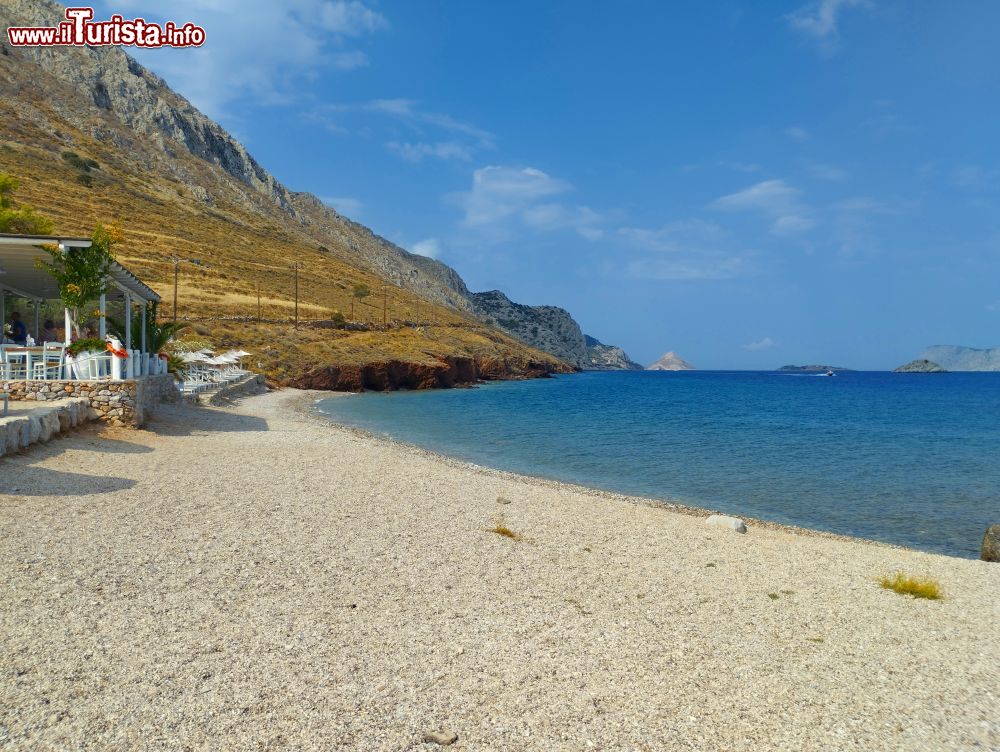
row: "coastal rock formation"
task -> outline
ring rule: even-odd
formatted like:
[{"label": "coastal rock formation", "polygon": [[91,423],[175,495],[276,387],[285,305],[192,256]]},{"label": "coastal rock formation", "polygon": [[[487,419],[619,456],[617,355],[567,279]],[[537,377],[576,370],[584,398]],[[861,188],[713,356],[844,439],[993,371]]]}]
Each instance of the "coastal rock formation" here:
[{"label": "coastal rock formation", "polygon": [[1000,524],[990,525],[985,534],[981,546],[981,552],[980,556],[981,560],[991,562],[1000,562]]},{"label": "coastal rock formation", "polygon": [[695,370],[694,366],[690,364],[673,351],[669,351],[655,362],[646,368],[646,370],[655,371],[678,371]]},{"label": "coastal rock formation", "polygon": [[550,353],[578,368],[584,368],[588,360],[588,352],[584,336],[578,324],[566,310],[555,306],[529,306],[513,302],[502,292],[495,290],[469,294],[472,309],[480,318],[537,349]]},{"label": "coastal rock formation", "polygon": [[829,371],[836,372],[849,372],[853,370],[848,368],[825,365],[811,364],[809,365],[785,365],[776,370],[780,372],[799,372],[806,373],[825,372]]},{"label": "coastal rock formation", "polygon": [[949,345],[937,345],[926,348],[920,355],[920,359],[930,361],[949,371],[1000,371],[1000,348],[980,349],[969,347]]},{"label": "coastal rock formation", "polygon": [[477,358],[457,356],[442,358],[435,363],[425,364],[397,360],[359,365],[317,365],[290,380],[289,385],[298,388],[331,391],[390,391],[404,389],[421,389],[448,388],[471,385],[484,380],[513,380],[550,377],[553,373],[568,372],[553,367],[551,363],[529,361],[525,362],[515,359]]},{"label": "coastal rock formation", "polygon": [[925,359],[917,359],[894,369],[893,372],[898,373],[944,373],[949,372],[936,363]]},{"label": "coastal rock formation", "polygon": [[584,366],[585,370],[643,370],[643,366],[631,360],[621,347],[606,345],[588,335],[583,335],[587,349],[587,362]]}]

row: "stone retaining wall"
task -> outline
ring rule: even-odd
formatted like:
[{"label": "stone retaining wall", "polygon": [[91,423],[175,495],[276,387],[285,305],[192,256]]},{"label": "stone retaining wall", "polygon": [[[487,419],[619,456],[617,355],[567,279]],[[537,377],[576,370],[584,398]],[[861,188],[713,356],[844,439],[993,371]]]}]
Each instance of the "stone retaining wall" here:
[{"label": "stone retaining wall", "polygon": [[69,397],[47,405],[33,409],[26,415],[17,415],[0,418],[0,456],[14,454],[36,443],[46,443],[58,433],[65,432],[96,418],[96,412],[85,397]]},{"label": "stone retaining wall", "polygon": [[164,401],[176,401],[179,396],[171,374],[165,374],[120,381],[79,381],[61,380],[39,381],[12,381],[0,382],[0,390],[8,392],[11,400],[24,400],[47,401],[74,397],[87,399],[91,408],[97,412],[96,418],[113,425],[141,426],[157,404]]}]

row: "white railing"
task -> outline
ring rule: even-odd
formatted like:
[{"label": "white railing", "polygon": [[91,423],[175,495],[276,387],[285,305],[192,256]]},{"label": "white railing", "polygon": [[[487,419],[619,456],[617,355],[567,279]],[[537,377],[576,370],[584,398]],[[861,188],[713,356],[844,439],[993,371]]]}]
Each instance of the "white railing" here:
[{"label": "white railing", "polygon": [[167,361],[155,354],[143,353],[138,350],[130,350],[127,358],[120,358],[109,352],[84,352],[73,356],[66,353],[64,348],[0,345],[0,380],[72,380],[76,381],[119,380],[167,374]]}]

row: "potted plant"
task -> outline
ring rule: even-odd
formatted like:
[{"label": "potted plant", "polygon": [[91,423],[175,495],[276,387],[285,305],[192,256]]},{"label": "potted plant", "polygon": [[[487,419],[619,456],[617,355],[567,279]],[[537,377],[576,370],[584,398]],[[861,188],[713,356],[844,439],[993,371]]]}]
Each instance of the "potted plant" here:
[{"label": "potted plant", "polygon": [[101,338],[91,337],[78,339],[68,346],[66,350],[66,363],[76,379],[85,380],[96,379],[99,375],[99,361],[95,354],[107,352],[107,342]]}]

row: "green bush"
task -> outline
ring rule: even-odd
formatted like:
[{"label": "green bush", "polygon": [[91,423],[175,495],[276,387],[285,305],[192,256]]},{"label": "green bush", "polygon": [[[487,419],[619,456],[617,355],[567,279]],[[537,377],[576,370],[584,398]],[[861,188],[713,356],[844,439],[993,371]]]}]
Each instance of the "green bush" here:
[{"label": "green bush", "polygon": [[96,338],[81,338],[72,343],[66,348],[66,352],[71,355],[76,356],[83,352],[103,352],[107,350],[107,344],[104,339]]},{"label": "green bush", "polygon": [[99,169],[99,164],[94,160],[90,158],[85,158],[72,151],[63,151],[61,155],[64,160],[82,173],[87,173],[92,169]]}]

